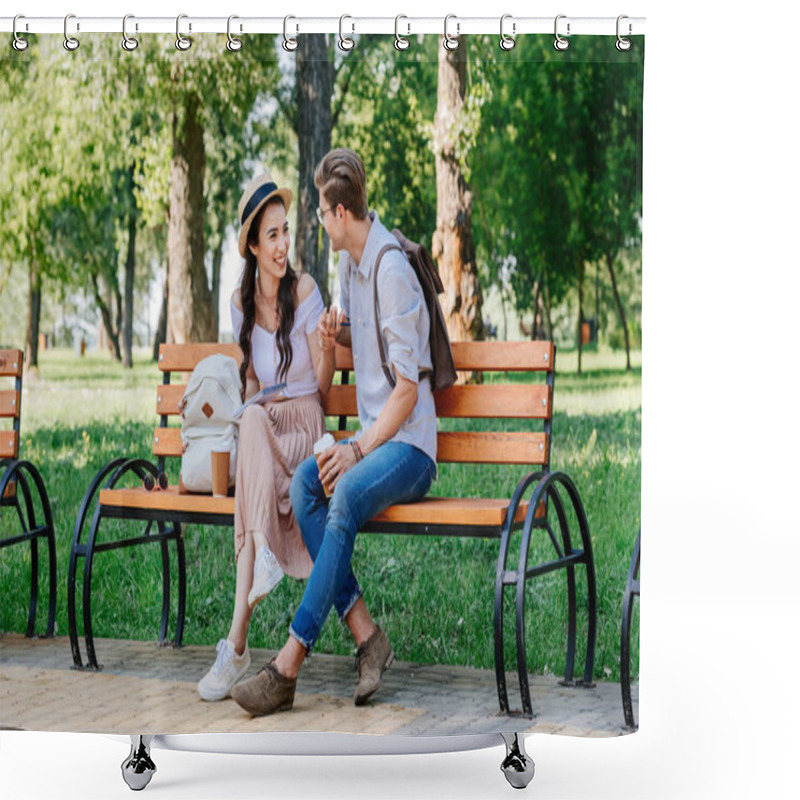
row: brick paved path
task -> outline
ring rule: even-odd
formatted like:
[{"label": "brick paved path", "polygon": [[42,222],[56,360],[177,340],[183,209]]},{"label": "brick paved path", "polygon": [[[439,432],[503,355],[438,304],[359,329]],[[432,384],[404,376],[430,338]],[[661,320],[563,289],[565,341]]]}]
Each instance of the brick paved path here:
[{"label": "brick paved path", "polygon": [[[509,731],[604,737],[625,734],[619,683],[599,682],[593,689],[562,687],[555,676],[530,676],[534,719],[499,715],[494,671],[396,661],[385,675],[382,686],[369,705],[357,708],[351,700],[358,676],[353,658],[315,654],[306,662],[301,672],[293,711],[268,717],[252,718],[229,699],[215,703],[204,703],[196,693],[196,684],[215,659],[213,646],[160,647],[151,642],[96,639],[98,659],[104,668],[99,672],[73,670],[68,637],[29,640],[19,634],[0,635],[0,727],[10,729],[113,733],[172,733],[284,731],[314,731],[381,734],[430,735],[505,732]],[[274,651],[252,650],[252,675],[273,655]],[[519,705],[516,676],[510,672],[507,677],[511,706]],[[634,709],[638,720],[638,686],[634,686]]]}]

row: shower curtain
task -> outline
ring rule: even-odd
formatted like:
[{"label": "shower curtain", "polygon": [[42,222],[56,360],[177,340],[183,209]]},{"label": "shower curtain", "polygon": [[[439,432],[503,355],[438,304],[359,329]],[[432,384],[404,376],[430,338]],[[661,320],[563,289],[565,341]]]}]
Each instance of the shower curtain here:
[{"label": "shower curtain", "polygon": [[[29,35],[26,50],[2,49],[0,83],[0,306],[0,347],[26,351],[20,453],[40,470],[52,505],[58,569],[55,637],[26,638],[31,566],[27,547],[5,547],[0,558],[0,698],[3,728],[118,733],[321,731],[425,736],[506,731],[512,711],[515,731],[615,737],[635,728],[623,713],[619,682],[627,667],[633,675],[633,715],[638,722],[638,608],[634,606],[629,665],[620,662],[621,607],[640,518],[642,270],[642,117],[644,36],[625,50],[614,36],[555,37],[527,34],[498,48],[498,35],[463,35],[447,49],[440,35],[354,35],[352,49],[326,34],[299,36],[296,50],[283,36],[245,35],[240,49],[229,37],[178,31],[177,37],[151,34],[122,49],[119,34],[49,35]],[[569,476],[579,494],[590,537],[596,585],[578,568],[574,588],[563,572],[542,572],[523,591],[529,710],[519,703],[513,593],[505,596],[504,662],[511,707],[499,706],[493,623],[498,540],[483,538],[359,534],[353,563],[374,616],[391,640],[396,658],[373,701],[361,708],[352,704],[355,646],[346,628],[331,614],[299,682],[292,712],[253,719],[228,698],[206,703],[196,685],[211,667],[232,615],[235,577],[233,534],[229,526],[187,524],[181,531],[188,580],[182,647],[169,646],[177,612],[174,592],[161,647],[162,549],[154,545],[97,551],[91,571],[91,606],[83,599],[85,553],[74,545],[83,502],[95,476],[116,457],[153,459],[159,342],[235,341],[229,302],[241,276],[236,203],[246,183],[266,170],[296,198],[289,214],[293,264],[314,277],[325,305],[340,303],[339,260],[318,220],[314,168],[328,149],[356,150],[365,165],[369,205],[388,229],[398,229],[433,252],[445,288],[439,298],[453,341],[548,341],[556,343],[550,467]],[[282,646],[306,582],[288,577],[255,609],[248,634],[253,674]],[[509,497],[525,472],[522,466],[441,464],[433,496]],[[152,533],[146,521],[122,518],[98,529],[98,543]],[[559,531],[541,527],[531,546],[540,564],[558,555]],[[565,681],[573,587],[577,634],[576,675]],[[2,508],[2,537],[14,536],[20,515]],[[98,663],[87,664],[84,638],[90,619]],[[504,384],[538,379],[510,373],[485,379]],[[43,632],[47,606],[40,595],[36,631]],[[440,431],[462,431],[460,420],[440,420]],[[170,486],[178,483],[176,459],[167,469]]]}]

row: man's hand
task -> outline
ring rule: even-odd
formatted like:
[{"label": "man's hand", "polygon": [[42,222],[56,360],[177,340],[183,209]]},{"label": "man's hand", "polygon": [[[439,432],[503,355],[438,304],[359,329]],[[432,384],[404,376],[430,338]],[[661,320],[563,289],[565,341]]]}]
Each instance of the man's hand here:
[{"label": "man's hand", "polygon": [[320,454],[318,462],[320,480],[327,492],[332,494],[340,477],[354,465],[357,461],[356,455],[353,448],[350,444],[340,444],[327,449]]}]

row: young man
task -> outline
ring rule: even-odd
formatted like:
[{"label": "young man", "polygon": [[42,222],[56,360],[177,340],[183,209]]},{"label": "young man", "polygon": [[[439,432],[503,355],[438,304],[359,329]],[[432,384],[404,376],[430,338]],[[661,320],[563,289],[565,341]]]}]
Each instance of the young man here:
[{"label": "young man", "polygon": [[[356,534],[371,517],[391,504],[419,499],[426,494],[436,473],[436,416],[430,382],[418,374],[432,366],[429,344],[429,318],[421,287],[404,253],[397,246],[397,241],[367,206],[364,165],[352,150],[340,149],[328,153],[316,169],[315,183],[321,194],[317,213],[335,251],[340,251],[340,284],[343,309],[349,320],[361,432],[321,454],[319,467],[314,456],[300,464],[292,481],[290,495],[298,523],[314,565],[283,649],[256,676],[234,687],[232,697],[246,710],[257,716],[292,708],[299,667],[312,648],[332,606],[350,627],[358,646],[359,681],[353,700],[362,705],[378,688],[382,673],[395,658],[389,640],[371,618],[350,565]],[[392,389],[382,369],[376,335],[378,327],[396,383]],[[386,245],[393,247],[382,255],[378,277],[378,320],[373,295],[373,272],[379,254]],[[324,350],[334,347],[334,336],[320,334],[320,347]],[[333,494],[328,500],[324,486]]]}]

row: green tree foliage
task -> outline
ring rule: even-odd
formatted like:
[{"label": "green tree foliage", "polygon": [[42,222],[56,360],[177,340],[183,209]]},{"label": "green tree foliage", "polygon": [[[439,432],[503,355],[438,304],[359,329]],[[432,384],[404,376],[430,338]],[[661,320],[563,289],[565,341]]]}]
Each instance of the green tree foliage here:
[{"label": "green tree foliage", "polygon": [[474,151],[475,238],[491,282],[509,278],[519,311],[533,310],[543,282],[554,305],[574,290],[585,262],[593,262],[640,245],[641,193],[642,43],[629,53],[618,53],[607,37],[581,37],[565,52],[555,52],[548,37],[520,37],[515,49],[493,67],[501,80],[493,80],[494,93],[485,110],[480,147]]},{"label": "green tree foliage", "polygon": [[[296,186],[298,168],[294,62],[271,36],[248,36],[241,52],[228,53],[223,36],[197,35],[189,52],[177,52],[171,36],[141,36],[137,51],[122,52],[117,35],[83,37],[79,51],[66,53],[58,36],[32,36],[29,51],[3,53],[0,94],[0,288],[27,283],[31,318],[37,293],[47,306],[78,290],[107,320],[110,333],[120,332],[131,284],[144,286],[173,259],[167,233],[171,223],[192,210],[191,229],[198,242],[191,271],[179,272],[174,281],[206,285],[190,313],[197,318],[216,321],[221,252],[242,186],[259,161]],[[521,313],[537,309],[541,318],[550,307],[569,305],[572,321],[581,321],[583,295],[596,279],[605,315],[619,317],[617,332],[627,332],[626,314],[637,313],[640,276],[642,40],[628,53],[617,52],[610,37],[575,37],[567,52],[555,52],[551,37],[520,36],[513,52],[500,52],[496,36],[469,36],[466,98],[457,133],[459,162],[472,192],[472,226],[482,284],[499,284]],[[332,145],[358,150],[367,166],[368,198],[385,223],[430,246],[437,221],[433,122],[436,111],[439,36],[417,37],[405,52],[395,50],[391,36],[359,36],[355,50],[341,54],[331,37],[326,51],[336,73],[331,104]],[[176,149],[185,146],[187,119],[195,126],[195,174],[201,174],[199,201],[173,198]]]},{"label": "green tree foliage", "polygon": [[410,237],[430,246],[436,226],[436,190],[433,152],[431,148],[431,126],[436,108],[437,57],[438,37],[428,36],[420,43],[416,41],[408,50],[398,53],[390,37],[361,37],[355,50],[347,57],[351,71],[345,96],[333,132],[333,147],[346,146],[358,152],[366,166],[368,200],[388,228],[398,227]]},{"label": "green tree foliage", "polygon": [[[64,51],[57,36],[33,37],[28,52],[5,54],[0,85],[0,135],[3,141],[0,204],[4,223],[0,231],[1,286],[28,271],[32,297],[45,285],[52,299],[78,288],[88,294],[99,311],[118,358],[122,331],[128,363],[136,270],[150,272],[136,253],[136,232],[144,232],[148,252],[164,233],[168,223],[191,211],[199,222],[190,227],[192,237],[203,244],[197,254],[194,283],[183,272],[184,284],[205,285],[205,306],[187,310],[200,319],[216,318],[216,307],[211,307],[205,260],[212,265],[212,290],[219,287],[218,269],[225,229],[235,219],[235,207],[253,149],[253,138],[246,135],[255,100],[275,87],[278,72],[274,37],[258,36],[237,54],[225,50],[223,37],[198,37],[189,52],[178,52],[168,37],[141,37],[138,50],[128,53],[120,49],[118,36],[92,35],[73,54]],[[193,204],[170,207],[171,166],[176,142],[182,142],[187,116],[195,120],[200,131],[200,170],[206,177]],[[24,113],[18,113],[24,96]]]}]

